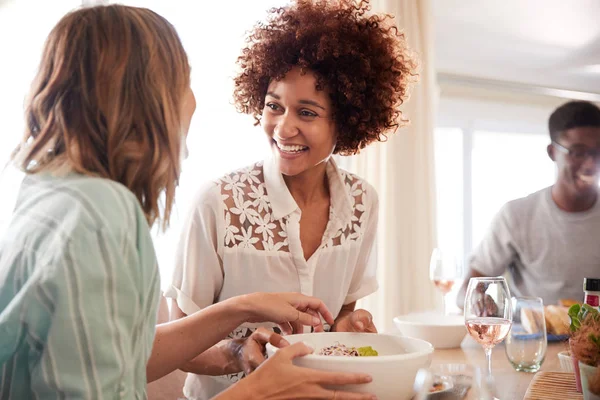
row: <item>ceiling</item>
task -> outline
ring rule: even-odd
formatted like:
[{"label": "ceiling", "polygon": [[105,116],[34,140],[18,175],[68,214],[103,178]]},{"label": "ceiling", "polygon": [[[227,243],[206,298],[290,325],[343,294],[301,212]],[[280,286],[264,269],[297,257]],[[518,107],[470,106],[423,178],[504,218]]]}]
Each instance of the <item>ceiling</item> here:
[{"label": "ceiling", "polygon": [[435,23],[435,32],[436,61],[438,72],[446,75],[504,81],[529,85],[594,93],[600,93],[600,0],[432,0]]}]

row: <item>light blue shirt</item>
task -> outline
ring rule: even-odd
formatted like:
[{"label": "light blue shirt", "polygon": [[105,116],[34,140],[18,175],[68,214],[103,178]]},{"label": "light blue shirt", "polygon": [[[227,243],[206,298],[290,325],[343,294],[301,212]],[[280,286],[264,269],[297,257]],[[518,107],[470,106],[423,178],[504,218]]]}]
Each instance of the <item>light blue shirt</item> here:
[{"label": "light blue shirt", "polygon": [[25,178],[19,193],[14,214],[4,235],[0,239],[0,399],[146,399],[146,363],[150,355],[154,336],[159,294],[159,275],[149,228],[138,201],[130,191],[114,181],[75,174],[59,177],[38,174]]}]

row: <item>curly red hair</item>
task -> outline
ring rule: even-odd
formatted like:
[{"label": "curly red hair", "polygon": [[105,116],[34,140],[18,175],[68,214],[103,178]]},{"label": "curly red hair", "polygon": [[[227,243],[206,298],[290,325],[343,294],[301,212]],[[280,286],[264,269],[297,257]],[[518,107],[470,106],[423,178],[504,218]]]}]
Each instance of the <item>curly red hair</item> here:
[{"label": "curly red hair", "polygon": [[407,122],[399,109],[400,105],[407,99],[410,85],[415,79],[416,61],[408,48],[404,34],[397,29],[393,22],[393,17],[385,14],[369,15],[370,5],[368,1],[340,0],[297,0],[290,5],[271,9],[266,23],[258,23],[247,37],[247,44],[237,62],[242,71],[235,77],[234,102],[238,111],[254,116],[258,125],[262,116],[267,88],[272,79],[281,80],[288,71],[297,66],[304,71],[310,70],[317,75],[317,90],[327,90],[334,108],[334,118],[338,135],[335,153],[346,155],[355,154],[372,142],[387,140],[386,134]]}]

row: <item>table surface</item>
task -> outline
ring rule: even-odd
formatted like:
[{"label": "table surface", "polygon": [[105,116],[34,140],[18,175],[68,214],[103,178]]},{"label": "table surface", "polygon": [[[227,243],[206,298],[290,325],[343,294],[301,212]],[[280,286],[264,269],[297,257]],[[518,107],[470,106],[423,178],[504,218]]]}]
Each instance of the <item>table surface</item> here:
[{"label": "table surface", "polygon": [[[504,344],[500,344],[495,347],[492,353],[492,368],[497,390],[497,397],[501,400],[519,400],[523,399],[530,383],[535,374],[515,371],[509,362],[505,354]],[[434,351],[432,365],[450,363],[465,363],[478,366],[485,371],[486,365],[485,355],[482,347],[467,335],[460,348]],[[186,374],[180,371],[176,371],[171,374],[148,385],[149,400],[179,399],[183,397],[181,391]],[[561,371],[560,362],[556,353],[567,349],[567,343],[549,343],[541,371]]]},{"label": "table surface", "polygon": [[[494,349],[492,353],[492,370],[496,386],[497,396],[500,400],[514,400],[523,399],[530,383],[535,373],[516,372],[506,357],[504,344],[499,344]],[[460,348],[441,350],[435,350],[433,356],[432,365],[450,363],[465,363],[479,366],[484,372],[487,368],[487,365],[483,348],[468,336],[463,342]],[[561,371],[560,362],[557,355],[560,351],[567,350],[567,342],[548,343],[546,355],[540,371]]]}]

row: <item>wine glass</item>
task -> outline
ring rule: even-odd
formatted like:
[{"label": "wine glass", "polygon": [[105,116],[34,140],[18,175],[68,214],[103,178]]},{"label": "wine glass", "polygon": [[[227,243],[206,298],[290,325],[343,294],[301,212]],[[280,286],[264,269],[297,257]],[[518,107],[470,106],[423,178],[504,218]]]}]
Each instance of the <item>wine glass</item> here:
[{"label": "wine glass", "polygon": [[446,295],[451,291],[457,280],[461,279],[463,276],[463,269],[462,258],[448,252],[444,253],[438,248],[435,248],[432,253],[430,260],[430,279],[438,290],[442,293],[444,314],[446,313]]},{"label": "wine glass", "polygon": [[465,324],[470,335],[479,343],[483,346],[486,355],[488,367],[488,376],[492,375],[491,356],[493,347],[504,340],[510,331],[512,324],[512,312],[511,295],[506,280],[500,276],[493,278],[471,278],[469,282],[466,294],[464,308]]}]

